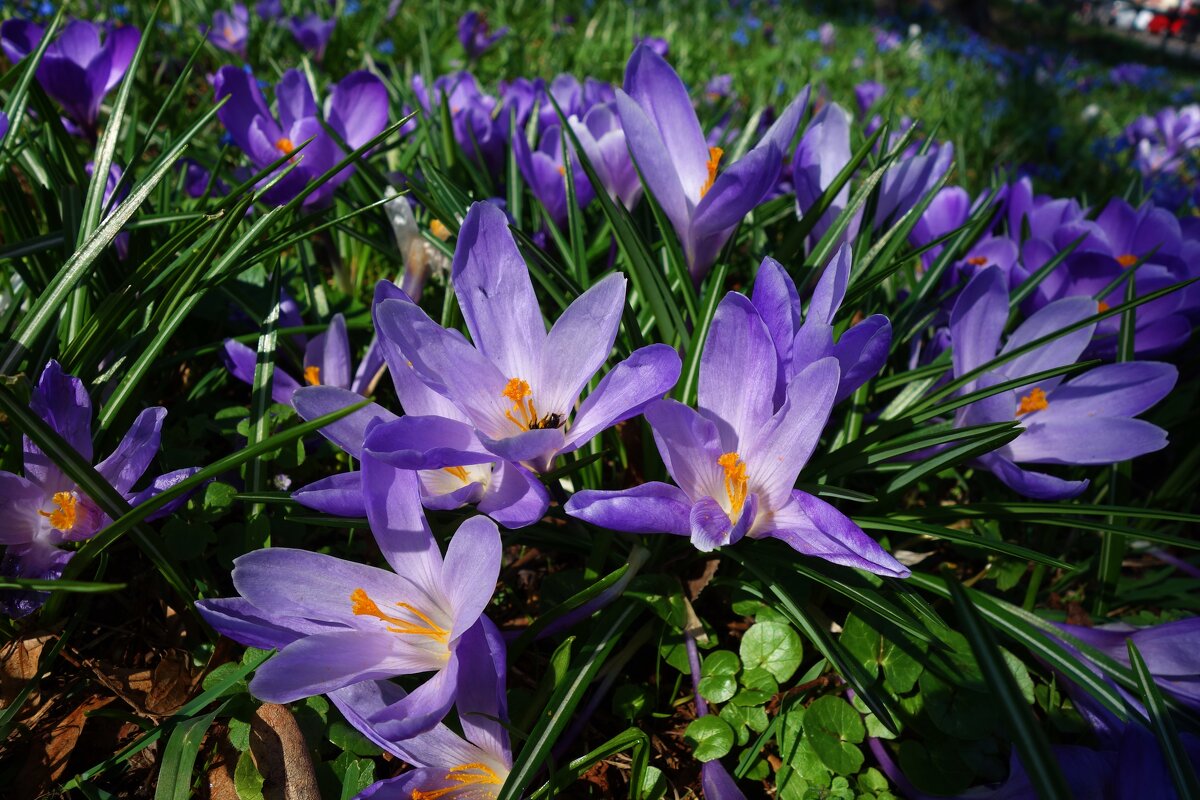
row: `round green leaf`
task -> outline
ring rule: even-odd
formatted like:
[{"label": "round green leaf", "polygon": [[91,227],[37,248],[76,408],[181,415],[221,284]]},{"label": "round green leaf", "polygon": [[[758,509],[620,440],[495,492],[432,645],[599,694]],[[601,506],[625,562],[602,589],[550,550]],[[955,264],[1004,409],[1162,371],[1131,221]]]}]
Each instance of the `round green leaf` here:
[{"label": "round green leaf", "polygon": [[734,743],[734,731],[725,721],[716,716],[706,715],[691,722],[686,729],[685,738],[693,748],[696,759],[703,762],[719,759],[729,753]]},{"label": "round green leaf", "polygon": [[763,668],[779,682],[784,682],[792,676],[800,665],[803,653],[802,642],[798,634],[787,625],[776,622],[760,622],[749,628],[743,637],[740,648],[741,659],[746,669]]},{"label": "round green leaf", "polygon": [[863,741],[866,731],[861,717],[850,704],[840,698],[828,695],[818,699],[808,707],[804,719],[804,733],[822,762],[833,772],[845,775],[856,773],[862,766],[864,757],[857,745]]},{"label": "round green leaf", "polygon": [[714,703],[725,703],[737,693],[736,675],[740,668],[740,662],[736,654],[725,650],[718,650],[706,656],[703,662],[699,687],[700,694],[707,700]]}]

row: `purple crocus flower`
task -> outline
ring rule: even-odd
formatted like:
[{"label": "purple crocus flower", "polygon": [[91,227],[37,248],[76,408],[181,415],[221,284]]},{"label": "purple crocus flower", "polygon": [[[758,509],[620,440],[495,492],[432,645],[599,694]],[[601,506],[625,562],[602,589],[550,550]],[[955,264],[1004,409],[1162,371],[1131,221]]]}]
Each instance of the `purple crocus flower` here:
[{"label": "purple crocus flower", "polygon": [[397,300],[384,300],[375,313],[378,334],[396,347],[424,383],[453,402],[474,426],[480,442],[492,453],[541,473],[550,470],[557,455],[577,449],[603,430],[635,415],[674,386],[682,365],[673,348],[659,344],[643,347],[612,368],[575,412],[579,394],[611,354],[625,298],[625,277],[614,273],[597,282],[567,308],[548,334],[528,273],[502,211],[489,203],[474,203],[460,230],[452,271],[454,289],[474,345],[433,322],[417,305]]},{"label": "purple crocus flower", "polygon": [[475,77],[469,72],[461,71],[439,77],[433,82],[432,92],[428,92],[420,75],[414,75],[412,82],[413,91],[426,115],[433,115],[435,108],[445,102],[450,112],[452,132],[461,151],[496,175],[502,169],[506,155],[505,149],[508,119],[498,119],[495,113],[498,102],[495,98],[482,92]]},{"label": "purple crocus flower", "polygon": [[835,45],[837,36],[837,30],[833,23],[829,22],[823,22],[818,29],[818,40],[821,46],[826,50],[830,50]]},{"label": "purple crocus flower", "polygon": [[[977,460],[1017,493],[1045,501],[1075,497],[1089,485],[1087,480],[1071,481],[1023,468],[1019,464],[1060,464],[1091,465],[1112,464],[1161,449],[1167,444],[1166,431],[1134,417],[1153,406],[1171,391],[1178,375],[1175,366],[1156,362],[1125,362],[1097,367],[1067,381],[1059,377],[996,394],[958,410],[955,422],[959,427],[1018,419],[1024,431],[1017,439]],[[1009,311],[1007,279],[997,266],[978,271],[958,297],[950,316],[954,373],[957,378],[1020,346],[1082,321],[1096,312],[1096,301],[1086,297],[1067,298],[1047,305],[1021,324],[999,348]],[[970,381],[962,390],[968,392],[1078,361],[1093,337],[1094,324],[1063,335]]]},{"label": "purple crocus flower", "polygon": [[[797,214],[802,217],[812,208],[852,157],[850,142],[850,118],[848,113],[835,103],[829,103],[817,113],[799,143],[792,161],[792,180],[797,202]],[[848,181],[810,231],[810,241],[818,242],[849,202],[850,186]],[[857,234],[861,215],[860,211],[846,231],[843,240],[852,240]]]},{"label": "purple crocus flower", "polygon": [[876,228],[881,229],[889,220],[898,219],[915,206],[926,195],[933,190],[934,186],[949,171],[954,159],[954,148],[950,142],[933,143],[924,155],[901,156],[900,160],[888,169],[881,178],[874,222]]},{"label": "purple crocus flower", "polygon": [[877,102],[885,96],[887,91],[885,86],[877,81],[869,80],[857,84],[854,88],[855,99],[861,114],[865,115]]},{"label": "purple crocus flower", "polygon": [[[578,116],[584,112],[583,88],[575,76],[568,74],[560,74],[553,79],[548,86],[541,87],[536,100],[538,107],[538,124],[537,128],[539,132],[560,124],[558,113],[554,107],[555,102],[566,117]],[[549,98],[553,98],[553,104]]]},{"label": "purple crocus flower", "polygon": [[0,142],[2,142],[6,136],[9,129],[9,118],[6,112],[0,111]]},{"label": "purple crocus flower", "polygon": [[[127,70],[140,41],[140,31],[134,26],[106,27],[82,20],[73,20],[65,26],[57,38],[46,50],[36,72],[39,83],[49,96],[58,102],[72,122],[94,137],[101,101],[118,84]],[[15,64],[36,50],[43,35],[42,27],[28,20],[8,19],[0,27],[0,45],[10,61]]]},{"label": "purple crocus flower", "polygon": [[[0,510],[7,521],[0,529],[0,544],[7,545],[0,575],[30,579],[58,579],[73,553],[62,545],[87,540],[111,523],[111,519],[27,437],[24,441],[24,477],[0,470]],[[95,466],[98,473],[132,505],[138,505],[198,471],[194,467],[176,471],[154,478],[148,487],[135,493],[133,489],[159,450],[162,423],[167,411],[159,406],[143,410],[110,456]],[[50,360],[33,390],[30,408],[90,464],[93,459],[91,400],[82,381],[65,373],[57,361]],[[0,610],[16,618],[36,611],[49,595],[45,592],[16,592],[0,596]],[[154,514],[152,518],[166,514],[187,500],[183,497]]]},{"label": "purple crocus flower", "polygon": [[214,12],[212,28],[208,32],[209,39],[216,47],[236,55],[245,60],[247,53],[249,26],[249,10],[243,5],[238,3],[233,6],[232,13],[221,10]]},{"label": "purple crocus flower", "polygon": [[[956,186],[945,186],[935,195],[920,218],[913,227],[908,240],[915,246],[922,247],[965,224],[970,214],[972,203],[971,197],[964,188]],[[946,245],[936,245],[922,254],[922,263],[926,268],[930,267]]]},{"label": "purple crocus flower", "polygon": [[517,134],[512,143],[515,160],[524,178],[555,224],[561,229],[567,224],[568,215],[567,168],[571,168],[577,205],[582,210],[595,198],[594,190],[577,158],[573,156],[568,160],[564,151],[561,128],[558,124],[544,128],[536,150],[531,150],[523,135]]},{"label": "purple crocus flower", "polygon": [[632,209],[641,198],[642,186],[629,152],[614,101],[592,106],[581,121],[573,116],[569,122],[583,150],[611,199],[621,202],[626,209]]},{"label": "purple crocus flower", "polygon": [[[358,459],[365,448],[379,460],[398,468],[417,471],[420,482],[421,500],[426,508],[448,510],[471,504],[507,528],[521,528],[542,519],[549,505],[549,495],[541,482],[524,467],[498,458],[484,447],[467,417],[459,408],[424,384],[396,347],[389,341],[381,340],[380,352],[387,362],[397,396],[406,414],[401,418],[374,403],[320,430],[322,434],[343,450]],[[292,497],[307,507],[342,516],[365,515],[361,472],[348,472],[334,475],[298,490]],[[333,387],[312,387],[299,390],[292,400],[298,412],[304,419],[314,419],[360,401],[355,393]],[[377,328],[382,301],[412,302],[403,292],[384,280],[378,284],[373,308]]]},{"label": "purple crocus flower", "polygon": [[887,316],[875,314],[849,327],[835,344],[833,332],[833,322],[842,303],[848,285],[852,258],[851,248],[845,244],[834,256],[818,282],[802,322],[799,294],[791,277],[777,261],[768,257],[763,260],[756,277],[751,301],[767,326],[775,347],[778,365],[775,407],[783,402],[789,381],[802,370],[822,359],[832,356],[838,361],[840,376],[834,402],[841,402],[877,373],[885,362],[891,345],[892,329]]},{"label": "purple crocus flower", "polygon": [[[267,194],[268,202],[281,205],[295,197],[309,181],[333,167],[345,154],[324,128],[318,116],[318,107],[303,73],[297,70],[286,71],[276,90],[278,121],[271,113],[253,76],[238,67],[225,66],[218,71],[214,83],[217,100],[230,98],[217,114],[237,145],[246,153],[257,168],[267,167],[311,138],[312,142],[299,154],[300,161],[290,174],[278,182]],[[349,147],[358,148],[383,131],[388,119],[388,97],[386,88],[377,77],[365,71],[356,71],[330,87],[324,108],[325,121]],[[329,201],[335,188],[351,176],[355,170],[352,164],[306,198],[304,207],[317,207]]]},{"label": "purple crocus flower", "polygon": [[378,545],[394,572],[303,550],[268,548],[236,558],[232,578],[239,597],[200,601],[196,607],[215,629],[241,644],[279,649],[279,653],[258,669],[249,689],[258,698],[279,704],[368,681],[433,672],[425,683],[374,716],[381,735],[394,739],[408,738],[435,726],[452,706],[461,684],[460,664],[479,650],[463,644],[469,642],[493,593],[501,562],[501,545],[497,526],[485,517],[473,517],[459,526],[443,556],[422,512],[416,473],[395,469],[364,454],[362,472],[367,515]]},{"label": "purple crocus flower", "polygon": [[799,370],[788,380],[783,404],[775,404],[780,366],[770,327],[747,297],[731,292],[720,302],[708,332],[700,362],[698,410],[672,400],[656,401],[644,411],[667,470],[677,485],[655,482],[620,491],[578,491],[564,507],[568,514],[608,529],[639,533],[669,533],[690,538],[696,548],[706,552],[735,543],[743,537],[780,539],[803,554],[885,575],[903,578],[910,573],[840,511],[814,496],[793,488],[800,472],[816,446],[832,409],[840,378],[837,358],[824,357]]},{"label": "purple crocus flower", "polygon": [[470,11],[462,15],[458,21],[457,27],[459,40],[468,57],[473,60],[478,58],[509,32],[508,26],[492,32],[484,14],[476,11]]},{"label": "purple crocus flower", "polygon": [[637,47],[626,68],[624,91],[618,92],[617,108],[631,153],[648,187],[672,224],[680,240],[691,275],[698,284],[703,279],[736,226],[774,189],[781,170],[784,150],[788,149],[807,104],[808,88],[801,92],[749,153],[723,171],[719,171],[723,149],[707,145],[686,88],[674,70],[648,46]]},{"label": "purple crocus flower", "polygon": [[645,47],[661,58],[666,58],[669,54],[669,43],[664,38],[651,36],[635,36],[633,42],[635,49],[638,47]]},{"label": "purple crocus flower", "polygon": [[270,21],[278,19],[283,13],[282,0],[259,0],[255,6],[256,13],[261,19]]},{"label": "purple crocus flower", "polygon": [[512,768],[512,750],[507,728],[506,668],[504,639],[485,616],[459,644],[459,690],[456,703],[462,736],[443,724],[407,739],[396,740],[385,735],[375,720],[388,718],[388,711],[407,696],[403,689],[386,681],[365,681],[330,693],[329,697],[352,726],[382,749],[416,768],[399,776],[372,784],[357,797],[367,800],[410,800],[415,797],[472,800],[493,800]]},{"label": "purple crocus flower", "polygon": [[295,39],[301,46],[313,54],[318,61],[323,60],[325,50],[332,35],[336,22],[335,18],[326,20],[314,13],[310,13],[302,17],[292,17],[290,21],[290,29]]},{"label": "purple crocus flower", "polygon": [[[313,386],[322,385],[348,390],[360,399],[368,393],[378,377],[383,364],[379,357],[374,356],[375,347],[371,348],[352,377],[352,363],[348,333],[343,315],[339,313],[333,316],[327,330],[308,341],[303,358],[303,380],[298,380],[277,365],[272,376],[272,400],[290,406],[294,393],[303,385]],[[254,349],[233,339],[225,339],[223,356],[228,370],[232,376],[245,383],[253,385],[257,355]]]}]

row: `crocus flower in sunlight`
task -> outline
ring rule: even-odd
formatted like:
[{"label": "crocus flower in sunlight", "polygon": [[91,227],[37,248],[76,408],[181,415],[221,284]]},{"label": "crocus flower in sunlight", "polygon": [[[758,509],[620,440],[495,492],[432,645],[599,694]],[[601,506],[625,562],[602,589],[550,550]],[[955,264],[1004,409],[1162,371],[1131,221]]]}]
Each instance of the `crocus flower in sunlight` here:
[{"label": "crocus flower in sunlight", "polygon": [[[365,358],[352,377],[352,363],[348,333],[343,315],[339,313],[333,316],[327,330],[308,341],[304,354],[302,380],[297,380],[277,364],[272,374],[272,399],[277,403],[290,404],[295,393],[300,387],[322,385],[346,389],[361,397],[367,394],[377,378],[381,362],[369,357]],[[240,381],[253,385],[257,355],[255,349],[233,339],[225,339],[223,353],[228,372]]]},{"label": "crocus flower in sunlight", "polygon": [[865,115],[877,102],[885,96],[887,91],[884,85],[876,81],[869,80],[857,84],[854,88],[855,99],[861,114]]},{"label": "crocus flower in sunlight", "polygon": [[369,786],[359,797],[377,800],[409,800],[419,798],[490,800],[496,796],[512,767],[511,743],[505,724],[508,720],[504,639],[485,616],[479,623],[459,643],[459,686],[456,704],[462,735],[441,724],[410,738],[397,740],[385,736],[374,720],[388,718],[388,710],[406,697],[404,690],[388,681],[367,681],[332,692],[329,697],[349,723],[376,745],[416,769]]},{"label": "crocus flower in sunlight", "polygon": [[563,147],[563,140],[560,126],[554,125],[544,129],[536,150],[531,150],[523,135],[517,135],[512,141],[514,157],[521,172],[533,193],[544,206],[552,221],[561,228],[565,227],[568,217],[567,168],[571,169],[577,205],[582,210],[595,198],[594,190],[577,158],[572,156],[568,159]]},{"label": "crocus flower in sunlight", "polygon": [[[295,197],[311,179],[322,175],[346,155],[324,129],[318,116],[318,106],[303,73],[297,70],[288,70],[276,89],[278,120],[272,115],[253,76],[238,67],[224,66],[218,72],[214,83],[217,101],[230,97],[217,114],[236,144],[248,155],[255,168],[262,169],[291,153],[307,140],[314,140],[294,157],[300,159],[296,167],[267,193],[268,202],[283,204]],[[324,106],[324,117],[327,123],[349,147],[358,149],[386,128],[388,117],[388,94],[383,82],[367,71],[357,71],[330,87]],[[306,198],[305,207],[319,206],[329,201],[335,188],[354,174],[352,164]]]},{"label": "crocus flower in sunlight", "polygon": [[[1056,377],[987,397],[958,410],[956,420],[958,427],[1017,420],[1024,432],[1013,441],[977,461],[1017,493],[1046,501],[1077,496],[1089,485],[1087,480],[1073,481],[1023,468],[1020,464],[1109,465],[1166,447],[1166,432],[1149,422],[1133,418],[1162,400],[1174,386],[1178,370],[1172,365],[1158,362],[1134,361],[1099,366],[1069,380]],[[1008,291],[1004,274],[997,266],[979,270],[960,294],[949,316],[955,377],[964,377],[1000,355],[1078,323],[1097,312],[1097,302],[1087,297],[1068,298],[1051,303],[1028,318],[1008,338],[1002,349],[1000,343],[1009,312]],[[1079,361],[1093,336],[1096,326],[1092,324],[1062,335],[968,381],[964,393]]]},{"label": "crocus flower in sunlight", "polygon": [[460,664],[478,651],[459,648],[471,638],[494,591],[501,560],[501,543],[495,524],[481,515],[463,522],[451,539],[444,558],[422,512],[416,475],[365,456],[362,465],[367,517],[390,571],[304,550],[270,548],[249,553],[234,560],[233,583],[240,597],[199,601],[196,607],[216,630],[243,644],[280,648],[278,654],[258,668],[249,690],[262,701],[281,703],[336,690],[364,681],[432,673],[417,689],[375,716],[380,735],[390,739],[408,738],[435,726],[453,705],[460,681]]},{"label": "crocus flower in sunlight", "polygon": [[595,105],[588,110],[581,121],[576,117],[570,118],[569,122],[583,150],[598,176],[604,188],[612,199],[617,200],[628,209],[632,209],[641,197],[642,186],[629,152],[614,101]]},{"label": "crocus flower in sunlight", "polygon": [[474,203],[460,229],[451,278],[473,345],[432,321],[417,305],[399,300],[383,300],[375,314],[378,334],[396,347],[424,383],[453,402],[472,423],[481,442],[491,453],[539,472],[550,471],[557,455],[577,449],[603,430],[640,413],[647,404],[662,397],[677,381],[682,364],[674,349],[660,343],[638,349],[612,368],[575,412],[581,391],[611,355],[624,304],[626,278],[613,273],[594,284],[567,308],[548,334],[526,267],[502,211],[489,203]]},{"label": "crocus flower in sunlight", "polygon": [[310,13],[302,17],[293,17],[290,21],[290,28],[294,37],[299,44],[314,55],[318,61],[323,59],[326,47],[332,35],[336,22],[335,18],[326,20],[314,13]]},{"label": "crocus flower in sunlight", "polygon": [[646,184],[674,228],[680,240],[688,267],[695,282],[700,283],[737,225],[773,191],[782,168],[783,152],[788,149],[809,100],[807,87],[790,104],[752,150],[722,171],[723,149],[707,145],[686,87],[671,67],[649,47],[638,46],[626,67],[624,90],[617,93],[617,107],[628,145]]},{"label": "crocus flower in sunlight", "polygon": [[[0,470],[0,509],[6,521],[0,528],[0,544],[7,545],[0,576],[32,579],[58,579],[73,553],[62,545],[87,540],[108,525],[112,520],[27,437],[24,443],[24,477]],[[135,506],[197,472],[192,468],[167,473],[152,480],[148,487],[134,493],[133,489],[158,452],[165,409],[158,407],[143,409],[112,454],[95,466],[98,473]],[[35,386],[29,407],[89,463],[93,460],[91,400],[82,381],[65,373],[57,361],[49,361]],[[0,610],[12,616],[25,616],[40,606],[49,594],[44,592],[9,592],[0,597]],[[169,513],[187,499],[183,497],[154,513],[151,519]]]},{"label": "crocus flower in sunlight", "polygon": [[494,174],[498,174],[506,158],[505,144],[509,118],[499,118],[495,113],[498,101],[480,90],[478,82],[470,72],[461,71],[438,77],[433,83],[431,91],[427,89],[423,79],[419,74],[412,78],[412,89],[426,115],[433,115],[444,101],[450,113],[452,130],[456,141],[463,152]]},{"label": "crocus flower in sunlight", "polygon": [[249,10],[243,5],[238,3],[233,6],[232,13],[221,9],[213,13],[213,24],[208,33],[208,38],[216,47],[236,55],[243,59],[246,59],[249,28]]},{"label": "crocus flower in sunlight", "polygon": [[469,11],[461,16],[457,24],[458,39],[469,59],[477,59],[494,45],[500,39],[508,34],[510,28],[504,27],[492,33],[486,18],[482,13],[475,11]]},{"label": "crocus flower in sunlight", "polygon": [[[37,69],[37,79],[48,95],[59,103],[70,120],[90,135],[94,136],[101,102],[108,92],[117,85],[125,74],[141,39],[139,30],[133,26],[107,27],[82,20],[73,20],[67,24],[47,49]],[[36,50],[43,35],[42,27],[28,20],[8,19],[0,27],[0,45],[11,62],[15,64]]]},{"label": "crocus flower in sunlight", "polygon": [[[850,118],[847,112],[835,103],[829,103],[818,112],[801,138],[792,161],[792,178],[797,204],[797,213],[802,217],[809,212],[851,159],[850,134]],[[811,229],[809,241],[815,243],[822,237],[849,202],[850,186],[848,181],[839,191],[820,218]],[[845,232],[844,240],[852,240],[857,234],[861,215],[860,211]]]},{"label": "crocus flower in sunlight", "polygon": [[[543,484],[524,467],[498,458],[484,447],[466,416],[459,408],[424,384],[392,342],[381,338],[379,348],[406,416],[400,417],[373,403],[322,429],[321,433],[343,450],[358,459],[365,448],[372,456],[397,468],[415,470],[420,480],[421,500],[426,508],[446,510],[472,504],[506,528],[520,528],[542,519],[549,505],[549,497]],[[292,497],[305,506],[336,515],[364,516],[361,472],[345,472],[326,478],[297,490]],[[359,401],[355,393],[331,387],[310,387],[297,392],[292,402],[303,419],[314,419]],[[384,300],[412,303],[403,292],[384,280],[377,285],[373,310],[377,319]]]},{"label": "crocus flower in sunlight", "polygon": [[747,297],[731,292],[720,302],[708,332],[700,362],[698,410],[669,399],[652,404],[644,411],[667,470],[677,485],[652,482],[622,491],[579,491],[564,506],[568,514],[603,527],[635,533],[668,533],[689,537],[697,549],[706,552],[735,543],[744,537],[780,539],[803,554],[885,575],[903,578],[910,573],[840,511],[814,496],[792,487],[815,448],[834,404],[840,376],[837,358],[824,357],[796,372],[787,382],[785,398],[777,409],[774,401],[780,365],[769,327]]},{"label": "crocus flower in sunlight", "polygon": [[842,303],[848,285],[852,258],[850,247],[845,244],[834,256],[819,280],[802,321],[799,295],[791,277],[777,261],[768,257],[762,262],[755,280],[752,302],[767,326],[779,360],[775,406],[783,402],[788,381],[799,372],[819,360],[831,356],[838,360],[840,376],[834,402],[840,402],[878,373],[886,360],[892,340],[891,323],[885,315],[875,314],[849,327],[834,343],[833,322]]},{"label": "crocus flower in sunlight", "polygon": [[660,37],[648,36],[635,36],[633,43],[635,47],[646,47],[661,58],[666,58],[669,54],[669,44],[666,39]]}]

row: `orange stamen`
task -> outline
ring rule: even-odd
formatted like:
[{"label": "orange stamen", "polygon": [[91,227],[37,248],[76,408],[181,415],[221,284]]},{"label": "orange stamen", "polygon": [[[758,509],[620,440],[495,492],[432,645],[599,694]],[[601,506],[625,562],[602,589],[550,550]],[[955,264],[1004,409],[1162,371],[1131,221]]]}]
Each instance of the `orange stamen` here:
[{"label": "orange stamen", "polygon": [[[480,763],[471,763],[453,767],[449,770],[444,779],[455,783],[456,785],[437,790],[429,791],[414,789],[411,794],[412,800],[437,800],[468,786],[478,786],[487,785],[498,786],[503,783],[500,777],[487,765]],[[494,792],[487,790],[483,790],[487,794],[477,795],[472,793],[471,797],[495,797]]]},{"label": "orange stamen", "polygon": [[423,625],[384,614],[363,588],[357,588],[351,593],[352,610],[355,615],[372,616],[391,624],[386,628],[389,632],[427,636],[441,642],[447,642],[450,634],[421,611],[407,603],[401,602],[395,604],[419,619]]},{"label": "orange stamen", "polygon": [[723,149],[719,147],[709,147],[709,157],[706,163],[707,173],[707,178],[700,191],[700,198],[704,197],[713,185],[717,174],[720,161],[724,153]]},{"label": "orange stamen", "polygon": [[1110,306],[1107,302],[1099,301],[1098,304],[1098,312],[1102,313],[1109,310]]},{"label": "orange stamen", "polygon": [[[528,399],[532,393],[530,386],[527,382],[518,378],[510,378],[501,394],[513,403],[512,408],[505,412],[505,417],[518,426],[527,430],[532,429],[538,417],[534,403],[532,399]],[[521,417],[514,416],[514,412]]]},{"label": "orange stamen", "polygon": [[444,223],[437,219],[431,219],[429,227],[431,232],[435,237],[444,242],[450,238],[451,232]]},{"label": "orange stamen", "polygon": [[281,152],[285,154],[290,154],[296,149],[294,144],[288,137],[282,137],[276,141],[275,146]]},{"label": "orange stamen", "polygon": [[1133,266],[1138,262],[1139,258],[1133,254],[1127,253],[1116,257],[1116,262],[1123,268],[1129,268]]},{"label": "orange stamen", "polygon": [[566,169],[564,165],[560,165],[556,168],[560,176],[566,177]]},{"label": "orange stamen", "polygon": [[304,368],[304,375],[306,382],[310,385],[320,385],[320,366],[309,366]]},{"label": "orange stamen", "polygon": [[989,263],[987,258],[982,256],[975,256],[967,259],[968,264],[975,266],[983,266]]},{"label": "orange stamen", "polygon": [[725,490],[731,506],[730,516],[734,519],[739,518],[748,493],[748,477],[745,464],[736,452],[729,452],[720,456],[717,460],[718,465],[723,469],[725,480]]},{"label": "orange stamen", "polygon": [[1021,398],[1016,414],[1018,417],[1025,414],[1046,409],[1048,405],[1046,394],[1042,389],[1035,387],[1029,394]]},{"label": "orange stamen", "polygon": [[444,467],[443,470],[460,479],[464,484],[469,482],[468,474],[464,467],[460,466]]},{"label": "orange stamen", "polygon": [[53,501],[57,507],[55,511],[49,512],[39,509],[38,513],[49,519],[51,525],[57,530],[64,531],[72,529],[75,525],[78,517],[77,500],[73,493],[64,491],[53,494]]}]

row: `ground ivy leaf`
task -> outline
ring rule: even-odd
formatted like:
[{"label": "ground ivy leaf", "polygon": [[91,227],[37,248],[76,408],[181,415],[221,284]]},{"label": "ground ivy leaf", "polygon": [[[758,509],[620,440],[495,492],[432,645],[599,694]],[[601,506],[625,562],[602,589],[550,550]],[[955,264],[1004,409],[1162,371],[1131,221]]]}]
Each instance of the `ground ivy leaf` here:
[{"label": "ground ivy leaf", "polygon": [[239,800],[263,800],[264,796],[263,791],[264,779],[258,770],[253,759],[251,752],[247,749],[240,754],[235,768],[234,777],[235,790]]},{"label": "ground ivy leaf", "polygon": [[828,695],[817,699],[808,707],[804,720],[805,739],[809,741],[820,759],[831,771],[842,774],[855,774],[862,766],[864,758],[857,744],[863,742],[866,732],[862,719],[849,703],[840,698]]},{"label": "ground ivy leaf", "polygon": [[849,614],[839,640],[872,675],[882,670],[886,687],[897,694],[904,694],[912,690],[924,668],[918,661],[907,653],[894,641],[854,614]]},{"label": "ground ivy leaf", "polygon": [[711,715],[706,715],[691,722],[686,729],[685,738],[693,748],[696,759],[702,762],[718,759],[729,753],[734,743],[734,732],[730,725],[719,717]]},{"label": "ground ivy leaf", "polygon": [[735,653],[725,650],[719,650],[707,655],[704,659],[701,671],[702,676],[698,687],[701,695],[710,702],[723,703],[731,699],[737,692],[737,683],[736,676],[742,665]]},{"label": "ground ivy leaf", "polygon": [[784,682],[792,676],[800,665],[803,652],[801,638],[789,626],[775,622],[760,622],[749,628],[743,637],[740,648],[741,659],[747,669],[760,668],[767,670],[777,681]]}]

